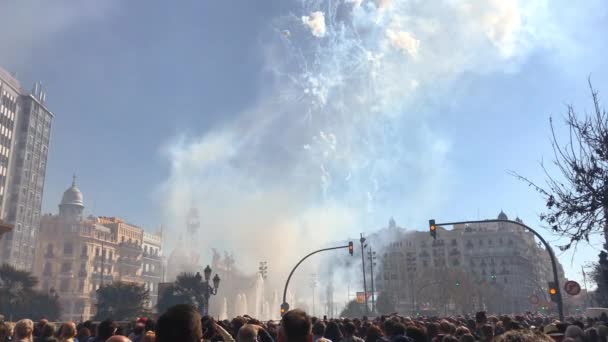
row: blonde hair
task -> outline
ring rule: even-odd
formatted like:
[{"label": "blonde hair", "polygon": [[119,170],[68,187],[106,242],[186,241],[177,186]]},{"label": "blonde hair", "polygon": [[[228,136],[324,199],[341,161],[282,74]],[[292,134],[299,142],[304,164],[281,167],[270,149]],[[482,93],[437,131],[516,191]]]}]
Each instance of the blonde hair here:
[{"label": "blonde hair", "polygon": [[20,339],[26,338],[32,335],[33,331],[34,325],[33,321],[29,319],[22,319],[15,324],[14,331],[15,335]]},{"label": "blonde hair", "polygon": [[140,341],[141,342],[155,342],[156,339],[154,331],[147,331]]}]

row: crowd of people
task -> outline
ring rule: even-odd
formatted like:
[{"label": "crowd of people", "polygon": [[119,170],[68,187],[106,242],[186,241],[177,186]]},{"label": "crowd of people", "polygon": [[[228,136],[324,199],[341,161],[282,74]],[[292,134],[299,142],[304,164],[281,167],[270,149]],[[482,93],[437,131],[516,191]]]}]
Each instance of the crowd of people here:
[{"label": "crowd of people", "polygon": [[0,322],[0,342],[202,342],[396,342],[473,342],[477,341],[518,342],[538,341],[577,342],[608,342],[608,317],[604,314],[599,318],[569,318],[561,322],[547,316],[531,314],[512,316],[488,316],[482,311],[473,317],[465,316],[443,317],[406,317],[395,314],[372,318],[334,319],[311,317],[302,310],[297,309],[287,312],[280,321],[262,322],[246,315],[229,320],[216,321],[210,316],[201,316],[195,308],[187,305],[176,305],[160,316],[157,321],[147,318],[141,318],[136,321],[125,324],[108,319],[98,323],[87,321],[82,323],[66,322],[59,325],[43,320],[35,323],[27,318],[14,323]]}]

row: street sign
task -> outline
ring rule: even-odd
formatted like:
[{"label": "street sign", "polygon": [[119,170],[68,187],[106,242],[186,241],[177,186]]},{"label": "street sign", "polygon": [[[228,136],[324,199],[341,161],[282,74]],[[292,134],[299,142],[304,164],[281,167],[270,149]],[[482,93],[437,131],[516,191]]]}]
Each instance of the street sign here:
[{"label": "street sign", "polygon": [[536,305],[540,303],[540,298],[536,295],[534,294],[529,297],[529,300],[531,304]]},{"label": "street sign", "polygon": [[566,293],[572,296],[576,296],[577,295],[581,292],[581,288],[579,284],[575,281],[567,281],[564,285],[564,289]]}]

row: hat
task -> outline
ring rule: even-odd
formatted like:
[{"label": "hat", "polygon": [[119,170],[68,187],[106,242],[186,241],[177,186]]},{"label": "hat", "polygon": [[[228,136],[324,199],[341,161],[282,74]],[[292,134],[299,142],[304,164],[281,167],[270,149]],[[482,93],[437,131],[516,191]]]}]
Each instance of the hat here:
[{"label": "hat", "polygon": [[146,323],[148,319],[145,317],[141,317],[135,322],[137,323],[141,323],[145,324]]}]

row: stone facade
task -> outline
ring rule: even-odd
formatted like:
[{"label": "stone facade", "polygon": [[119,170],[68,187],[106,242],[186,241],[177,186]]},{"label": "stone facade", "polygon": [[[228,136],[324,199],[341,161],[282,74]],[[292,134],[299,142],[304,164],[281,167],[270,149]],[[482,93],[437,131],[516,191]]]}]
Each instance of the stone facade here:
[{"label": "stone facade", "polygon": [[[378,250],[378,245],[373,248],[382,252],[376,276],[377,290],[389,293],[397,300],[399,310],[405,313],[413,312],[417,291],[429,281],[420,277],[425,272],[434,270],[437,274],[457,269],[480,286],[495,288],[501,295],[499,301],[490,307],[484,303],[478,303],[478,309],[506,312],[521,312],[538,309],[530,304],[529,297],[534,294],[544,299],[548,282],[553,279],[551,263],[547,251],[536,242],[532,233],[515,224],[499,222],[454,226],[451,231],[438,227],[436,240],[432,239],[427,231],[407,231],[396,226],[393,221],[392,227],[383,230],[382,234],[390,234],[394,238],[383,241],[392,241]],[[558,261],[558,270],[562,285],[564,277],[563,269]],[[505,214],[501,212],[499,219],[507,219]],[[370,237],[370,241],[383,240]],[[439,284],[439,286],[450,286],[450,284]]]},{"label": "stone facade", "polygon": [[142,278],[144,283],[150,294],[150,299],[149,308],[155,308],[158,298],[158,284],[163,281],[164,272],[162,250],[162,229],[161,232],[155,234],[144,232],[143,240],[142,271]]},{"label": "stone facade", "polygon": [[[60,206],[60,213],[56,215],[46,215],[42,216],[34,273],[39,278],[41,290],[48,291],[54,290],[59,296],[63,311],[63,320],[80,320],[89,318],[95,314],[96,291],[100,286],[109,284],[115,281],[131,282],[146,285],[148,281],[143,271],[142,265],[146,252],[144,230],[115,217],[82,217],[84,207],[82,194],[74,181],[71,187],[65,191]],[[162,239],[154,239],[156,245],[162,245]]]}]

